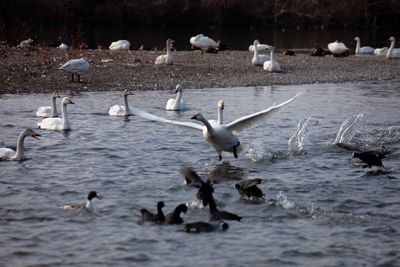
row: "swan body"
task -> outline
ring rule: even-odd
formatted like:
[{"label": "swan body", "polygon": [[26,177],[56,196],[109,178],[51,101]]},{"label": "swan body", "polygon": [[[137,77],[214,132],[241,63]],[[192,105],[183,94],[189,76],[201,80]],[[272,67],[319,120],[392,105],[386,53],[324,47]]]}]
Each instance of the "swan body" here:
[{"label": "swan body", "polygon": [[74,79],[74,78],[75,73],[78,77],[78,82],[80,82],[80,75],[83,71],[84,72],[88,71],[90,66],[88,61],[87,61],[83,58],[79,58],[81,59],[73,59],[68,61],[59,68],[61,70],[71,73],[71,80],[73,83]]},{"label": "swan body", "polygon": [[268,50],[272,47],[270,45],[264,44],[260,44],[259,41],[257,45],[254,45],[254,42],[253,44],[249,46],[249,50],[250,52],[254,52],[254,47],[256,47],[258,51],[267,50]]},{"label": "swan body", "polygon": [[233,121],[228,124],[223,124],[214,126],[199,113],[195,114],[191,119],[197,120],[203,123],[203,125],[191,122],[182,122],[163,118],[138,109],[133,110],[133,114],[144,119],[165,123],[202,131],[204,139],[215,149],[218,154],[220,160],[222,160],[222,151],[232,152],[236,158],[243,148],[235,134],[259,124],[273,115],[282,107],[295,100],[302,93],[297,93],[295,96],[288,100],[277,105],[272,106],[267,109],[242,117]]},{"label": "swan body", "polygon": [[32,43],[33,43],[33,39],[29,38],[29,39],[21,41],[19,45],[17,46],[23,48],[27,48],[31,47]]},{"label": "swan body", "polygon": [[388,51],[388,48],[386,47],[382,47],[384,48],[376,48],[374,51],[374,55],[377,56],[386,56]]},{"label": "swan body", "polygon": [[45,106],[39,107],[36,113],[36,116],[39,117],[57,117],[58,115],[58,114],[56,106],[56,98],[60,98],[60,97],[57,91],[54,91],[51,96],[51,106]]},{"label": "swan body", "polygon": [[90,191],[88,194],[86,203],[84,205],[78,204],[65,204],[63,207],[64,210],[80,210],[84,209],[89,210],[93,210],[93,207],[92,200],[95,198],[101,199],[100,195],[98,195],[96,191]]},{"label": "swan body", "polygon": [[180,111],[185,110],[185,103],[182,97],[183,93],[182,87],[179,83],[176,87],[176,92],[175,90],[176,97],[177,98],[173,99],[172,98],[168,100],[166,106],[166,110],[173,111]]},{"label": "swan body", "polygon": [[128,102],[128,95],[132,95],[131,94],[128,90],[125,90],[123,94],[124,100],[124,106],[120,105],[114,105],[109,108],[109,115],[112,116],[126,116],[130,115],[130,112]]},{"label": "swan body", "polygon": [[328,44],[328,48],[330,52],[336,54],[340,54],[349,50],[344,43],[340,42],[336,41]]},{"label": "swan body", "polygon": [[212,39],[202,34],[199,34],[195,36],[190,38],[190,42],[193,46],[201,49],[203,55],[204,50],[208,49],[209,48],[213,48],[217,49],[219,45]]},{"label": "swan body", "polygon": [[171,39],[167,39],[166,44],[166,49],[167,53],[163,55],[158,56],[155,61],[155,64],[158,65],[164,64],[171,65],[173,64],[174,58],[171,49],[174,41]]},{"label": "swan body", "polygon": [[61,50],[65,50],[68,49],[68,45],[64,43],[61,43],[57,48]]},{"label": "swan body", "polygon": [[130,42],[126,40],[117,40],[119,41],[112,42],[110,46],[109,47],[110,50],[129,50],[130,46]]},{"label": "swan body", "polygon": [[356,41],[356,45],[355,54],[358,55],[370,55],[374,53],[374,48],[367,46],[361,47],[360,40],[360,39],[358,36],[353,39]]},{"label": "swan body", "polygon": [[[270,60],[270,57],[268,55],[258,54],[259,50],[257,49],[253,49],[254,52],[252,60],[252,65],[257,66],[262,66],[266,61]],[[257,46],[259,43],[259,41],[257,40],[254,41],[254,46]]]},{"label": "swan body", "polygon": [[270,72],[281,72],[281,67],[279,63],[274,60],[274,48],[273,46],[270,50],[270,60],[263,63],[263,69]]},{"label": "swan body", "polygon": [[396,59],[400,58],[400,49],[393,48],[395,47],[395,41],[396,41],[394,37],[393,36],[388,39],[391,41],[391,44],[386,55],[386,58],[391,59]]},{"label": "swan body", "polygon": [[29,128],[24,128],[26,129],[23,129],[18,137],[17,141],[16,152],[12,149],[5,147],[0,147],[0,161],[5,160],[19,160],[23,158],[24,156],[24,148],[23,148],[25,137],[30,136],[36,139],[40,139],[37,137],[42,135],[38,134],[33,130]]},{"label": "swan body", "polygon": [[38,123],[39,128],[49,130],[70,130],[70,126],[67,111],[67,105],[70,104],[74,104],[70,98],[68,97],[64,97],[61,102],[62,116],[62,118],[48,118],[44,119],[41,123]]}]

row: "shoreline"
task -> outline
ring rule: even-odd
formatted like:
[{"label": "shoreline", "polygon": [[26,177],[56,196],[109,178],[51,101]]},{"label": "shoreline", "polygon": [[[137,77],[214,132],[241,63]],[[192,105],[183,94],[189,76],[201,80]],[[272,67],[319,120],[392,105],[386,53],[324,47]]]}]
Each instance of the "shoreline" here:
[{"label": "shoreline", "polygon": [[[134,90],[170,90],[175,88],[178,83],[186,89],[240,87],[282,85],[295,85],[323,83],[374,82],[386,80],[394,80],[400,78],[400,60],[389,60],[384,57],[368,56],[353,56],[338,58],[328,55],[324,57],[314,57],[296,52],[296,56],[287,56],[279,52],[275,53],[275,57],[282,67],[283,73],[269,73],[263,70],[262,66],[252,66],[251,61],[253,54],[248,51],[227,50],[214,54],[207,54],[201,55],[199,51],[174,51],[174,65],[154,65],[154,59],[165,52],[159,51],[136,51],[84,50],[61,50],[54,48],[39,48],[34,50],[12,47],[0,46],[0,94],[39,93],[48,93],[56,89],[60,91],[118,91],[127,89]],[[90,71],[81,74],[82,83],[70,82],[70,75],[57,68],[70,59],[81,57],[88,59],[91,64]]]}]

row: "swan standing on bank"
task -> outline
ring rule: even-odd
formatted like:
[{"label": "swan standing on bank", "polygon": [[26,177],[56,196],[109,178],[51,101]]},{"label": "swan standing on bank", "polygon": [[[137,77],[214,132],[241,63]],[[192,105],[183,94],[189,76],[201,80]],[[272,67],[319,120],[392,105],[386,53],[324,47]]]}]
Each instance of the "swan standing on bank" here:
[{"label": "swan standing on bank", "polygon": [[61,102],[62,116],[62,118],[48,118],[44,119],[41,123],[38,123],[39,128],[49,130],[70,130],[70,126],[67,111],[67,105],[70,104],[74,104],[70,98],[68,97],[64,97]]},{"label": "swan standing on bank", "polygon": [[168,100],[166,106],[166,110],[173,111],[181,111],[185,110],[185,103],[182,97],[183,95],[183,90],[181,85],[179,84],[178,84],[175,91],[176,97],[177,98],[173,99],[172,98]]},{"label": "swan standing on bank", "polygon": [[164,64],[171,65],[173,64],[174,58],[172,52],[172,46],[174,41],[171,39],[167,39],[166,44],[166,49],[167,53],[163,55],[158,56],[155,61],[155,64],[158,65]]},{"label": "swan standing on bank", "polygon": [[124,90],[123,94],[124,100],[124,106],[116,104],[110,107],[109,111],[109,115],[114,116],[129,116],[130,114],[130,112],[128,102],[128,96],[132,94],[129,90]]},{"label": "swan standing on bank", "polygon": [[344,43],[336,41],[328,44],[328,48],[332,54],[333,53],[336,54],[340,54],[349,50]]},{"label": "swan standing on bank", "polygon": [[395,47],[395,36],[394,38],[393,36],[388,39],[391,41],[391,44],[388,51],[386,55],[386,58],[391,59],[396,59],[400,58],[400,49],[393,48]]},{"label": "swan standing on bank", "polygon": [[203,54],[204,50],[211,47],[212,48],[218,49],[219,45],[212,39],[202,34],[199,34],[195,36],[190,38],[190,44],[194,46],[201,49],[202,50],[201,54]]},{"label": "swan standing on bank", "polygon": [[75,73],[78,77],[78,80],[76,81],[80,82],[80,74],[89,70],[89,63],[83,58],[79,58],[81,59],[73,59],[68,61],[59,68],[61,70],[71,73],[71,81],[74,82],[74,77]]},{"label": "swan standing on bank", "polygon": [[24,155],[24,150],[23,145],[24,147],[24,141],[27,136],[30,136],[36,139],[40,139],[37,137],[42,135],[38,134],[33,130],[29,128],[24,128],[21,132],[17,140],[16,151],[6,147],[1,147],[0,150],[0,161],[5,160],[19,160],[23,159]]},{"label": "swan standing on bank", "polygon": [[[267,55],[262,54],[258,54],[259,52],[259,50],[258,49],[254,49],[254,52],[252,60],[252,65],[255,66],[262,66],[266,61],[270,60],[270,57]],[[259,42],[258,40],[254,40],[254,46],[256,46],[260,43]]]},{"label": "swan standing on bank", "polygon": [[56,98],[61,98],[57,91],[55,89],[51,95],[51,106],[43,106],[38,108],[36,114],[37,117],[49,117],[53,118],[54,117],[58,117],[58,114],[56,106]]},{"label": "swan standing on bank", "polygon": [[204,139],[215,149],[219,157],[219,160],[222,160],[222,151],[231,152],[237,159],[238,153],[244,148],[240,146],[240,142],[235,134],[254,126],[262,122],[266,119],[271,117],[274,114],[282,107],[288,104],[302,94],[298,92],[294,97],[280,104],[271,106],[270,108],[242,117],[227,124],[216,125],[214,126],[199,113],[195,114],[192,119],[200,121],[205,125],[203,126],[197,123],[175,121],[156,116],[141,110],[135,109],[133,110],[133,114],[144,119],[166,123],[202,131]]},{"label": "swan standing on bank", "polygon": [[279,63],[274,61],[274,52],[275,48],[273,47],[271,47],[270,52],[270,60],[263,63],[263,69],[270,72],[281,72],[281,67]]},{"label": "swan standing on bank", "polygon": [[109,47],[110,50],[129,50],[130,46],[130,42],[126,40],[117,40],[119,41],[112,42],[110,46]]},{"label": "swan standing on bank", "polygon": [[358,36],[353,39],[356,41],[356,45],[355,54],[358,55],[370,55],[374,53],[374,48],[373,48],[369,46],[359,47],[361,46],[360,42],[360,38]]}]

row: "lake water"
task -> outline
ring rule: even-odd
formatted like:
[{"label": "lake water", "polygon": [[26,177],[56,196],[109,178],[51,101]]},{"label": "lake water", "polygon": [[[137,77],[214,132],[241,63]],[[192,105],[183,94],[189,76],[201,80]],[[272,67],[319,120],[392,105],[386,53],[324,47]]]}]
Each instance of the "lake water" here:
[{"label": "lake water", "polygon": [[[73,130],[66,134],[36,129],[42,135],[40,141],[27,137],[25,143],[27,160],[20,162],[0,161],[0,266],[251,266],[400,266],[400,187],[399,154],[395,149],[400,149],[400,81],[369,83],[357,83],[190,90],[183,92],[189,110],[180,113],[166,112],[164,108],[167,99],[173,96],[173,91],[136,91],[129,99],[130,105],[160,116],[175,120],[188,121],[194,112],[201,111],[206,118],[216,118],[217,102],[220,98],[225,100],[224,120],[227,122],[289,99],[300,89],[306,94],[284,108],[272,118],[257,127],[243,132],[239,135],[241,142],[249,144],[249,150],[236,159],[230,154],[224,154],[223,164],[217,161],[217,155],[198,132],[148,121],[132,116],[127,119],[108,116],[108,108],[114,104],[122,104],[122,97],[119,92],[98,92],[82,93],[72,98],[75,104],[68,107]],[[154,210],[157,201],[163,200],[166,205],[164,212],[172,211],[180,203],[194,203],[196,189],[185,187],[180,170],[184,164],[191,166],[204,178],[214,170],[228,164],[233,175],[243,179],[260,177],[265,180],[261,187],[269,200],[258,204],[247,202],[240,198],[234,187],[235,181],[225,181],[214,185],[216,199],[221,208],[243,216],[242,222],[228,222],[230,227],[227,231],[202,234],[189,234],[182,231],[183,227],[139,223],[141,207]],[[0,141],[13,146],[22,127],[34,127],[40,120],[34,116],[36,107],[49,104],[49,95],[40,94],[0,95]],[[364,169],[354,164],[351,152],[337,148],[333,145],[342,124],[353,125],[340,137],[351,144],[376,148],[382,143],[394,153],[382,162],[387,169]],[[103,196],[102,200],[94,200],[94,212],[83,211],[75,212],[61,209],[62,204],[72,202],[83,203],[89,190],[95,190]],[[190,208],[184,219],[186,223],[207,219],[208,209]],[[299,121],[304,127],[298,131]]]}]

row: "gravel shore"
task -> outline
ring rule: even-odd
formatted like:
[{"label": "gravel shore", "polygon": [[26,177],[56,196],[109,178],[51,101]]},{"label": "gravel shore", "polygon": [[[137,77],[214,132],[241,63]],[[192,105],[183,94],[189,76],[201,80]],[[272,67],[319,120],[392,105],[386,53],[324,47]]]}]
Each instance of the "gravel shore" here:
[{"label": "gravel shore", "polygon": [[[247,51],[222,51],[217,54],[207,54],[201,55],[200,51],[174,51],[175,60],[173,65],[155,66],[154,59],[165,52],[143,51],[78,50],[61,50],[54,48],[42,48],[31,50],[5,46],[0,46],[0,94],[52,92],[55,88],[61,91],[104,91],[129,89],[133,90],[172,89],[179,83],[185,88],[214,88],[275,85],[288,85],[318,83],[333,83],[388,80],[400,78],[400,60],[389,60],[384,57],[368,56],[354,56],[338,58],[332,56],[318,57],[312,57],[307,54],[298,53],[294,56],[287,56],[277,52],[276,59],[282,66],[283,73],[268,73],[261,67],[251,66],[252,53]],[[81,75],[82,82],[70,82],[70,75],[58,69],[66,60],[83,57],[89,60],[91,67],[88,72]]]}]

